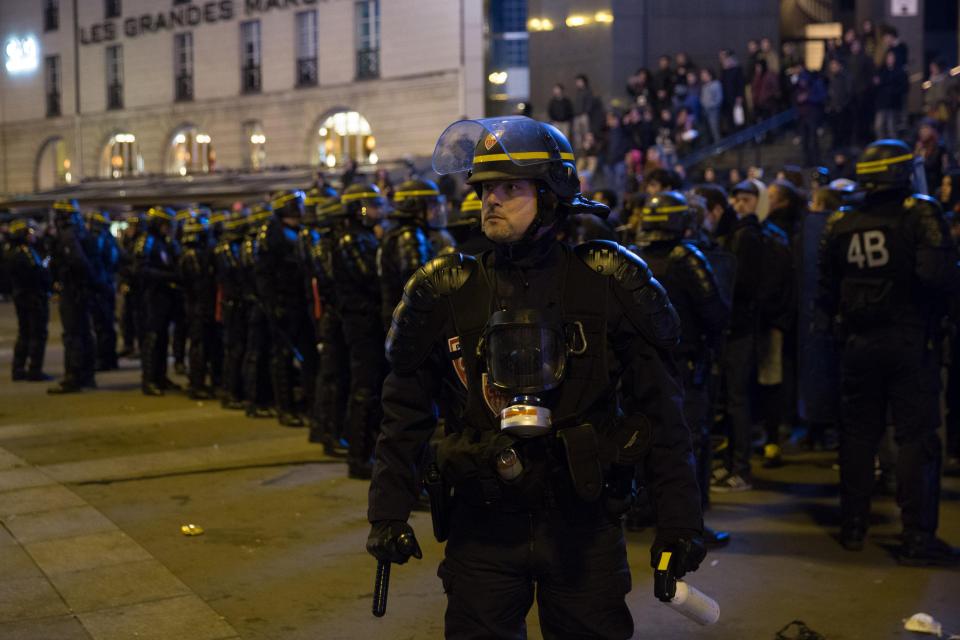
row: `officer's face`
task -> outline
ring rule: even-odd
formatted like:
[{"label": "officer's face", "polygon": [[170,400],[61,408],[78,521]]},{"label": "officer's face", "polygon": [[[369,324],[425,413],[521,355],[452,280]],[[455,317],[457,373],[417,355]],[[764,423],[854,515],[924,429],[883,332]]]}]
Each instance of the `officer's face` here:
[{"label": "officer's face", "polygon": [[535,182],[528,180],[484,181],[482,191],[482,231],[487,238],[496,243],[509,243],[519,241],[536,216],[537,210],[537,192]]},{"label": "officer's face", "polygon": [[757,196],[746,192],[738,192],[734,197],[733,206],[738,216],[743,216],[755,213],[756,211],[758,200]]}]

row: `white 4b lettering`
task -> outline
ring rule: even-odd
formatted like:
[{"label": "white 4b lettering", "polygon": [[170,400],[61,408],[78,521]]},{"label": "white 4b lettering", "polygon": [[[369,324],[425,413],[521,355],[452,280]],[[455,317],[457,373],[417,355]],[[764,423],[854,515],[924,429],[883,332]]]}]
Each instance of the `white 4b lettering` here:
[{"label": "white 4b lettering", "polygon": [[889,261],[890,254],[885,245],[886,238],[883,232],[878,229],[852,234],[847,254],[847,261],[857,265],[861,270],[865,267],[872,268],[885,266]]}]

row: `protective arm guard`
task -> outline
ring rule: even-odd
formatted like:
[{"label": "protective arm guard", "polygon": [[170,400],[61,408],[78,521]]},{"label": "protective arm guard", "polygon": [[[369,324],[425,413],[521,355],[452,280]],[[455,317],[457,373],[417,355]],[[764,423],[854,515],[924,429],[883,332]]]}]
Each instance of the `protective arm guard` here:
[{"label": "protective arm guard", "polygon": [[577,246],[574,251],[578,257],[594,271],[612,277],[614,281],[613,292],[621,304],[625,315],[643,337],[660,349],[671,349],[678,344],[680,332],[680,320],[664,289],[656,280],[644,261],[615,242],[603,240],[592,240]]},{"label": "protective arm guard", "polygon": [[694,245],[680,244],[672,254],[690,282],[690,291],[693,299],[695,311],[699,318],[704,332],[713,340],[719,338],[727,324],[730,313],[730,305],[721,294],[712,268],[702,253]]},{"label": "protective arm guard", "polygon": [[430,244],[425,234],[419,229],[409,229],[401,233],[396,241],[394,258],[397,271],[403,282],[408,281],[422,265],[426,264],[431,256]]},{"label": "protective arm guard", "polygon": [[403,374],[413,373],[428,357],[447,316],[446,300],[451,294],[460,289],[477,269],[476,258],[457,253],[435,258],[418,269],[405,285],[402,299],[394,311],[391,324],[386,340],[386,357],[393,370]]},{"label": "protective arm guard", "polygon": [[337,248],[341,261],[350,277],[359,284],[376,278],[376,246],[372,247],[360,236],[348,232],[340,237]]},{"label": "protective arm guard", "polygon": [[926,195],[916,194],[906,200],[905,207],[915,221],[916,256],[915,275],[926,286],[945,293],[954,293],[960,291],[960,263],[939,203]]}]

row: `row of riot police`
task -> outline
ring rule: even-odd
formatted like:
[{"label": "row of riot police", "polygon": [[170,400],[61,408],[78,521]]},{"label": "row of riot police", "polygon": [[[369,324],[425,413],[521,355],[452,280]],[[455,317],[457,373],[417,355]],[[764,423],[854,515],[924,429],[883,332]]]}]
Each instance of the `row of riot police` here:
[{"label": "row of riot police", "polygon": [[49,297],[54,290],[59,294],[59,311],[63,328],[65,375],[49,392],[53,394],[71,393],[95,385],[95,371],[115,370],[118,366],[114,317],[115,309],[115,276],[120,263],[121,251],[109,228],[109,219],[101,212],[91,212],[84,221],[76,201],[62,200],[53,205],[54,230],[46,247],[38,239],[33,221],[25,218],[14,221],[11,226],[5,268],[11,279],[18,321],[18,335],[12,366],[12,380],[42,381],[51,379],[43,371],[49,313]]}]

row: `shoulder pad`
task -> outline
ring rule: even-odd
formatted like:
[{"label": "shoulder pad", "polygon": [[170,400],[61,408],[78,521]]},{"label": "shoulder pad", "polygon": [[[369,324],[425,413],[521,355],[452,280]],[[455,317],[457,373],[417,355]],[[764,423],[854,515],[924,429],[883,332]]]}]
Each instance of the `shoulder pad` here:
[{"label": "shoulder pad", "polygon": [[854,210],[849,206],[843,206],[828,217],[826,224],[827,229],[833,227],[846,217],[847,214]]},{"label": "shoulder pad", "polygon": [[913,194],[904,200],[903,205],[906,210],[914,212],[920,215],[935,215],[943,213],[940,203],[935,199],[923,194]]},{"label": "shoulder pad", "polygon": [[386,340],[386,357],[393,368],[402,373],[414,372],[428,357],[437,333],[442,327],[446,310],[441,303],[444,299],[460,289],[477,270],[477,262],[474,257],[456,253],[434,258],[418,269],[405,286],[402,299],[394,311],[391,324]]},{"label": "shoulder pad", "polygon": [[615,283],[614,290],[623,305],[626,315],[643,336],[657,347],[667,349],[674,347],[679,340],[680,326],[679,318],[662,286],[653,276],[647,264],[640,258],[615,242],[604,240],[592,240],[575,247],[574,252],[587,266],[599,274],[612,277]]}]

